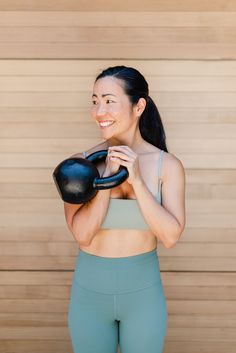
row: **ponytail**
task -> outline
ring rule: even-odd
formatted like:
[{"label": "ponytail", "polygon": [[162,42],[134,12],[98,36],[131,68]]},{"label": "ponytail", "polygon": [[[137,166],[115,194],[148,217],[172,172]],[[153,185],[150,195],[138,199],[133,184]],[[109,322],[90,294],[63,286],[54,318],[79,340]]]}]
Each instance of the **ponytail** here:
[{"label": "ponytail", "polygon": [[166,137],[164,129],[160,115],[158,109],[156,105],[150,96],[149,95],[146,99],[147,104],[146,105],[145,109],[140,117],[139,123],[139,127],[141,135],[146,141],[167,152],[166,141]]}]

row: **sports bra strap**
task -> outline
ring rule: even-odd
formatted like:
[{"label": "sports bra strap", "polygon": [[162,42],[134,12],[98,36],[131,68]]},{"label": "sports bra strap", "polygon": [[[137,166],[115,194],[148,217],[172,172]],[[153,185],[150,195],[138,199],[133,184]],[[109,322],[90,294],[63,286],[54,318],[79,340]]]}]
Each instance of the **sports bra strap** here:
[{"label": "sports bra strap", "polygon": [[164,151],[162,150],[161,150],[159,159],[158,164],[158,180],[160,178],[161,170],[162,163]]},{"label": "sports bra strap", "polygon": [[164,151],[165,150],[161,150],[160,153],[160,155],[158,163],[158,195],[160,192],[160,182],[161,168],[163,159]]},{"label": "sports bra strap", "polygon": [[86,152],[83,151],[82,154],[83,152],[83,157],[86,158]]}]

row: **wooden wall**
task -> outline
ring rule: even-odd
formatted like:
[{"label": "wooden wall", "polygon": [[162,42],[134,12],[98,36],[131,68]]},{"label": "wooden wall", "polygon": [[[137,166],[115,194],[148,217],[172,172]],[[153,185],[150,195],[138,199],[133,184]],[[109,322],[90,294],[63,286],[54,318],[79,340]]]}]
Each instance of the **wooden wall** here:
[{"label": "wooden wall", "polygon": [[100,141],[100,134],[88,114],[93,80],[98,72],[109,65],[124,64],[139,68],[150,84],[150,93],[159,108],[166,131],[169,151],[180,158],[186,169],[186,193],[187,225],[179,243],[169,250],[160,245],[158,250],[165,293],[167,298],[169,321],[165,353],[234,353],[236,345],[236,239],[235,235],[236,223],[236,38],[236,2],[232,0],[198,1],[194,0],[146,1],[112,2],[100,0],[95,3],[71,0],[59,2],[55,0],[31,1],[0,0],[0,213],[0,353],[72,353],[67,322],[67,314],[71,282],[78,248],[66,225],[61,202],[52,179],[52,171],[61,160],[78,151],[85,150]]}]

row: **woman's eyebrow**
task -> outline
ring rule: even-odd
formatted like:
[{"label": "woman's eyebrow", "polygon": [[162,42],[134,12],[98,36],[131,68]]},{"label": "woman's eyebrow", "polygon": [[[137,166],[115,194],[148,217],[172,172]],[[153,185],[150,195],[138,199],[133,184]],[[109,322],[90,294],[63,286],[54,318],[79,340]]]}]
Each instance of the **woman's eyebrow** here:
[{"label": "woman's eyebrow", "polygon": [[[110,95],[117,97],[113,94],[103,94],[102,97],[104,97]],[[94,96],[97,97],[97,95],[95,94],[93,94],[92,97]]]}]

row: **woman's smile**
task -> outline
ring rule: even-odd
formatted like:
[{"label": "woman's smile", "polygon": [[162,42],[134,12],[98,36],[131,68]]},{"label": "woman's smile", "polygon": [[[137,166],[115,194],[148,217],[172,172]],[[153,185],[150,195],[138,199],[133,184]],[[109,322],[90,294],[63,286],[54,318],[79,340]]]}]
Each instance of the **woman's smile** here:
[{"label": "woman's smile", "polygon": [[105,129],[103,128],[107,128],[114,124],[114,121],[106,120],[102,121],[100,121],[98,122],[100,127],[100,128]]}]

